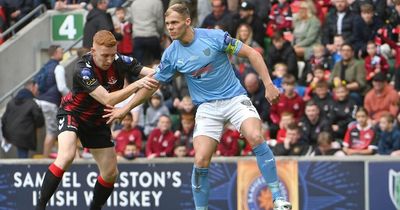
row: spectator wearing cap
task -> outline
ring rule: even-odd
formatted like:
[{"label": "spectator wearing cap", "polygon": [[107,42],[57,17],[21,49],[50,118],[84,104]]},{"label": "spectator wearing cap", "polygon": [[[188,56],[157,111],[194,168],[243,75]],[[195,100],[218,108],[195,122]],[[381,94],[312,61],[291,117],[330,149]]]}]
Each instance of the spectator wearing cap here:
[{"label": "spectator wearing cap", "polygon": [[[240,5],[239,12],[239,24],[245,24],[243,23],[250,25],[253,30],[253,40],[255,40],[259,45],[263,45],[265,28],[261,19],[257,16],[255,11],[255,7],[252,3],[247,1],[243,1]],[[236,31],[238,28],[238,26],[235,26]]]},{"label": "spectator wearing cap", "polygon": [[399,97],[396,91],[393,86],[387,83],[387,78],[382,72],[378,72],[373,78],[372,84],[373,88],[367,92],[364,101],[364,106],[368,112],[373,121],[374,122],[378,122],[383,113],[388,112],[394,116],[396,116],[399,110],[399,104],[398,106]]},{"label": "spectator wearing cap", "polygon": [[353,36],[353,26],[355,17],[349,9],[348,6],[347,0],[335,0],[335,12],[329,13],[325,21],[322,31],[322,42],[330,51],[334,47],[333,43],[333,39],[336,34],[342,35],[346,43],[352,43],[354,39]]}]

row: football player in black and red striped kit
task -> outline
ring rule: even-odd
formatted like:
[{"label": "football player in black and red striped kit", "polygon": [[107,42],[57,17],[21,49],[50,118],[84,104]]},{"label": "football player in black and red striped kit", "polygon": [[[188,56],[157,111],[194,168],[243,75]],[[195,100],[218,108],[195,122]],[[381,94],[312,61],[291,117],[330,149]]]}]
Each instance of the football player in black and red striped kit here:
[{"label": "football player in black and red striped kit", "polygon": [[[94,187],[93,199],[90,205],[90,210],[98,210],[102,207],[113,190],[114,183],[118,174],[116,154],[114,149],[114,145],[111,141],[111,134],[110,129],[106,123],[107,119],[103,118],[105,106],[112,106],[127,98],[141,88],[145,88],[155,90],[158,86],[158,82],[152,78],[154,72],[152,69],[142,66],[133,58],[117,54],[117,42],[111,32],[103,30],[96,33],[93,39],[93,46],[90,53],[83,56],[76,66],[73,77],[73,89],[71,93],[63,98],[57,117],[59,133],[58,138],[58,155],[56,159],[49,167],[43,182],[39,199],[36,210],[44,210],[47,203],[56,190],[62,178],[64,172],[72,164],[77,146],[78,137],[84,147],[89,148],[99,168],[100,174]],[[129,74],[135,76],[143,76],[143,78],[135,82],[128,85],[124,88],[124,78]]]}]

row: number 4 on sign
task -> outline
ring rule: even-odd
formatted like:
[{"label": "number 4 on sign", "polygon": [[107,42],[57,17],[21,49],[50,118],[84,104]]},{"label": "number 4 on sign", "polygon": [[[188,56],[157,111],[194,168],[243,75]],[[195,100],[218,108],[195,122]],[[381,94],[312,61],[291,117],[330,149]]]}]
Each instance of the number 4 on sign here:
[{"label": "number 4 on sign", "polygon": [[59,29],[59,34],[62,36],[67,36],[69,40],[70,39],[74,39],[75,36],[77,32],[76,28],[74,26],[74,16],[72,15],[68,15],[62,24]]}]

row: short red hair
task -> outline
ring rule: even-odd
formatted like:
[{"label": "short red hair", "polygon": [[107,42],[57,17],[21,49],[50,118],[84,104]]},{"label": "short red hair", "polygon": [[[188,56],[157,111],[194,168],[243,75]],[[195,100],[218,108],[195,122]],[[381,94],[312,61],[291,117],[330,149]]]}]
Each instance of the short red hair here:
[{"label": "short red hair", "polygon": [[93,44],[95,44],[107,47],[112,47],[116,46],[117,42],[113,34],[109,31],[105,30],[101,30],[96,33],[93,38]]}]

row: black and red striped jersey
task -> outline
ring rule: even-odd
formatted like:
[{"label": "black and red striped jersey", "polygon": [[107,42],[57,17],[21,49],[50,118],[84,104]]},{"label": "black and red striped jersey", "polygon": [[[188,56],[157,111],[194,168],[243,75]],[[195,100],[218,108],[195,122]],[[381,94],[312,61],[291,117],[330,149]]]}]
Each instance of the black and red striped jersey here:
[{"label": "black and red striped jersey", "polygon": [[123,88],[125,75],[137,77],[143,67],[136,59],[116,53],[114,61],[110,68],[105,71],[100,69],[95,65],[91,55],[89,52],[79,60],[75,67],[73,75],[73,83],[72,92],[65,96],[62,100],[60,107],[62,109],[78,118],[81,123],[95,126],[106,123],[106,119],[101,116],[105,114],[104,109],[106,107],[88,94],[101,85],[109,92],[113,92]]}]

